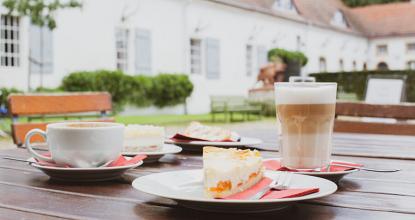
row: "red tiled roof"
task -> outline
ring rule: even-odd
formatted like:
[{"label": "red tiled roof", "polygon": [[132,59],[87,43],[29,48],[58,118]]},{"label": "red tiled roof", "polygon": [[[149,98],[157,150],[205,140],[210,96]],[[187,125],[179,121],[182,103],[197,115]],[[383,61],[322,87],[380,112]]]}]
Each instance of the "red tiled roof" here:
[{"label": "red tiled roof", "polygon": [[366,35],[370,37],[391,36],[402,35],[415,34],[415,3],[407,2],[403,3],[394,3],[379,5],[375,5],[351,9],[352,16],[355,20],[355,21],[359,23],[361,31]]},{"label": "red tiled roof", "polygon": [[[350,8],[344,5],[341,0],[293,0],[299,15],[273,10],[272,6],[275,0],[207,0],[209,1],[258,12],[274,16],[305,23],[309,22],[317,26],[334,29],[345,32],[362,34],[371,37],[390,36],[415,34],[415,4],[410,2],[400,3],[394,3],[354,8]],[[338,9],[345,15],[348,25],[347,29],[334,26],[330,23],[334,14]]]}]

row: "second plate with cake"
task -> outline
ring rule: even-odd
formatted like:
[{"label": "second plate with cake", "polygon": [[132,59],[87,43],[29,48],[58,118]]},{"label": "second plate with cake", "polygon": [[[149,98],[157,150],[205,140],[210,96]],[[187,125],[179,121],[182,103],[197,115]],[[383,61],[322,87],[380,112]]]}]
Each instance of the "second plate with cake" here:
[{"label": "second plate with cake", "polygon": [[126,126],[124,136],[124,149],[122,154],[126,156],[134,156],[140,154],[144,154],[148,157],[143,161],[146,163],[157,162],[160,158],[166,154],[172,154],[181,152],[182,148],[178,146],[170,144],[164,144],[165,132],[164,127],[155,126],[151,125],[140,125],[136,124]]}]

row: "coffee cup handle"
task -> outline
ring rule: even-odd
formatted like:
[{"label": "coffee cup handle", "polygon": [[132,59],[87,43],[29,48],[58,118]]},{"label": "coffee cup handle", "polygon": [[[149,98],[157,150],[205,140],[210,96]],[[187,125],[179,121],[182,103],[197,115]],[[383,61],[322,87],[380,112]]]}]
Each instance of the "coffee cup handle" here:
[{"label": "coffee cup handle", "polygon": [[52,158],[44,156],[34,151],[30,142],[31,137],[37,134],[41,135],[45,140],[47,139],[46,132],[40,129],[32,129],[26,134],[25,139],[25,143],[26,147],[30,154],[37,159],[48,162],[54,162],[52,159]]}]

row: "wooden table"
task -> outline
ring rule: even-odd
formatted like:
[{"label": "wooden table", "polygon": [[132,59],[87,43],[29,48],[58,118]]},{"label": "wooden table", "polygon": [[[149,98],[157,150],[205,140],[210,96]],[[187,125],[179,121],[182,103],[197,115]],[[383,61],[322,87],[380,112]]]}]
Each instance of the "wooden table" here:
[{"label": "wooden table", "polygon": [[[361,163],[374,168],[401,168],[402,171],[395,173],[377,173],[360,171],[347,176],[340,182],[339,189],[336,193],[328,197],[300,203],[280,212],[244,215],[209,213],[191,210],[177,206],[173,201],[141,193],[133,189],[130,184],[131,178],[109,182],[81,184],[77,183],[63,183],[52,181],[44,174],[38,170],[24,163],[0,159],[0,219],[55,219],[59,218],[76,219],[229,219],[235,217],[242,219],[374,219],[415,219],[415,137],[344,134],[336,134],[334,140],[334,158]],[[129,177],[137,177],[152,173],[172,170],[201,168],[202,163],[201,156],[196,154],[182,153],[178,155],[169,155],[163,158],[161,163],[145,165],[129,172]],[[262,138],[266,143],[260,147],[266,149],[262,153],[265,158],[278,156],[275,132],[264,129],[256,129],[255,131],[241,130],[240,134]],[[0,151],[0,156],[10,156],[25,158],[29,156],[24,149]]]}]

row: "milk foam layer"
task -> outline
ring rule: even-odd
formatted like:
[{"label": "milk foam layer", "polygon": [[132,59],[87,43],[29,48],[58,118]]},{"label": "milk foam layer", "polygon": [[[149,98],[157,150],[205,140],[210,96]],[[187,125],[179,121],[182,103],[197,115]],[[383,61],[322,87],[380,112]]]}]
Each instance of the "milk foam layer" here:
[{"label": "milk foam layer", "polygon": [[330,104],[336,102],[336,96],[337,84],[318,84],[311,83],[308,87],[307,83],[276,83],[275,90],[275,100],[277,105],[280,104]]}]

